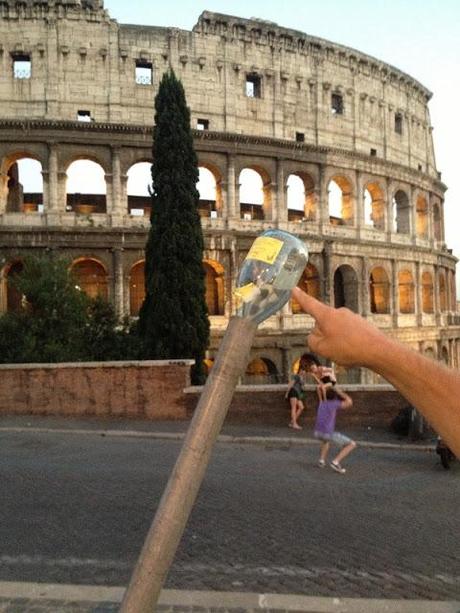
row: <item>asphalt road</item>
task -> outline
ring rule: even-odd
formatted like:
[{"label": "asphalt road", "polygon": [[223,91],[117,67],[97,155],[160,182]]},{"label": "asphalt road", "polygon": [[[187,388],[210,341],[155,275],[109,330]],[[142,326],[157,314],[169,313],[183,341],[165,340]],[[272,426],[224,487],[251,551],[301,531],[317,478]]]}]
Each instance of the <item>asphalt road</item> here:
[{"label": "asphalt road", "polygon": [[[292,447],[253,445],[218,444],[165,587],[174,588],[292,593],[325,596],[454,600],[460,598],[460,462],[450,471],[443,471],[435,454],[411,450],[358,449],[347,461],[348,472],[344,476],[316,467],[318,446]],[[2,432],[0,438],[1,521],[0,526],[0,580],[126,585],[182,442],[137,438],[54,433]]]}]

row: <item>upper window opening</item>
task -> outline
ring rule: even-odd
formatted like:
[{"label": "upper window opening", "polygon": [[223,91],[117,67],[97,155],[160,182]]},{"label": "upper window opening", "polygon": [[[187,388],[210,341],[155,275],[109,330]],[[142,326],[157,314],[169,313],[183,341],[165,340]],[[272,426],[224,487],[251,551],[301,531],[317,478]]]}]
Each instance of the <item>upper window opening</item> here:
[{"label": "upper window opening", "polygon": [[91,112],[87,110],[78,110],[77,113],[77,120],[83,122],[91,122],[92,120],[91,116]]},{"label": "upper window opening", "polygon": [[377,150],[375,148],[371,148],[370,151],[370,155],[373,156],[377,156]]},{"label": "upper window opening", "polygon": [[152,63],[140,60],[136,60],[136,64],[135,73],[136,84],[145,85],[151,85],[153,81],[153,67]]},{"label": "upper window opening", "polygon": [[196,126],[197,130],[208,130],[209,128],[209,120],[205,119],[199,119],[197,120],[197,124]]},{"label": "upper window opening", "polygon": [[29,55],[15,55],[13,58],[13,74],[15,79],[31,79],[31,61]]},{"label": "upper window opening", "polygon": [[395,119],[394,128],[396,133],[398,134],[402,134],[403,132],[403,117],[401,113],[396,113],[395,115]]},{"label": "upper window opening", "polygon": [[248,74],[246,77],[246,96],[253,98],[261,98],[261,76],[254,74]]},{"label": "upper window opening", "polygon": [[344,110],[343,98],[341,94],[335,93],[334,92],[331,96],[331,110],[333,114],[343,114]]},{"label": "upper window opening", "polygon": [[305,142],[305,134],[301,132],[296,132],[296,142]]}]

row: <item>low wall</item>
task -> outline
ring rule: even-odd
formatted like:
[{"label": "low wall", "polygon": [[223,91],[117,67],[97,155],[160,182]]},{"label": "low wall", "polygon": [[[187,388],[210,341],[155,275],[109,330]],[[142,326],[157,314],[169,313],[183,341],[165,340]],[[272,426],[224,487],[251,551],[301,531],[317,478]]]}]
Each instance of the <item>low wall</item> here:
[{"label": "low wall", "polygon": [[190,385],[190,368],[192,360],[164,360],[156,361],[77,363],[0,365],[0,414],[38,414],[115,416],[135,418],[162,419],[187,419],[186,399],[183,390]]},{"label": "low wall", "polygon": [[[86,415],[143,418],[153,420],[185,420],[191,418],[202,391],[202,387],[190,387],[190,367],[193,360],[165,360],[160,361],[112,362],[45,364],[0,365],[0,414]],[[226,419],[230,423],[252,423],[271,425],[286,425],[289,420],[289,403],[284,397],[287,385],[278,385],[239,386],[236,390]],[[361,427],[387,427],[392,419],[407,402],[395,389],[388,385],[375,386],[347,385],[342,387],[353,397],[353,407],[339,414],[338,426],[355,425]],[[308,389],[306,400],[307,409],[300,420],[309,428],[313,425],[317,403],[316,389],[312,386]]]},{"label": "low wall", "polygon": [[[364,427],[388,427],[391,421],[408,402],[391,385],[342,385],[341,388],[353,398],[353,407],[344,411],[339,412],[337,424],[338,428],[345,425]],[[254,423],[270,425],[286,425],[290,419],[290,410],[288,401],[284,397],[288,385],[275,385],[265,386],[239,386],[235,393],[226,419],[227,423]],[[306,408],[300,420],[307,427],[313,427],[316,414],[316,408],[318,403],[316,389],[311,385],[306,394]],[[192,387],[185,390],[186,394],[187,414],[192,415],[198,401],[202,388]]]}]

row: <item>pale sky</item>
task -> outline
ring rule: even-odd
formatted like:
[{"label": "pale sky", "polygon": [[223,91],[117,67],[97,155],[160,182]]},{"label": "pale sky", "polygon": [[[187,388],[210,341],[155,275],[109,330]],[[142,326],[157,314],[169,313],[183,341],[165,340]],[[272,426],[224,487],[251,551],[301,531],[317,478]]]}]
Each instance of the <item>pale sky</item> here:
[{"label": "pale sky", "polygon": [[[418,80],[434,94],[429,104],[434,137],[437,166],[448,189],[445,199],[446,243],[460,259],[460,173],[457,167],[456,143],[460,141],[460,0],[454,0],[299,0],[272,0],[254,1],[206,0],[201,4],[195,0],[176,0],[160,3],[144,0],[128,3],[124,0],[105,0],[104,4],[110,15],[121,23],[131,23],[142,25],[172,26],[191,30],[202,11],[207,10],[248,18],[256,17],[275,22],[279,25],[297,30],[354,48],[395,66]],[[457,273],[460,278],[460,269],[457,265]]]}]

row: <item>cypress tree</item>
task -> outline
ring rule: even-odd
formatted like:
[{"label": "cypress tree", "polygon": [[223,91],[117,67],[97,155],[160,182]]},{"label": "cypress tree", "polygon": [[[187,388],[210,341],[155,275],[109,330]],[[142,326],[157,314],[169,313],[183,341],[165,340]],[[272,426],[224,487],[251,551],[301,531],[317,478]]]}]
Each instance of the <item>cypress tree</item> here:
[{"label": "cypress tree", "polygon": [[139,316],[139,329],[145,359],[156,359],[194,358],[196,363],[192,370],[192,382],[198,384],[204,381],[203,359],[209,340],[209,325],[205,295],[205,275],[203,265],[203,254],[204,242],[198,209],[199,195],[196,185],[199,178],[198,163],[190,127],[190,117],[182,84],[172,71],[163,75],[155,101],[155,122],[153,136],[152,195],[151,225],[146,247],[145,274],[145,298]]}]

